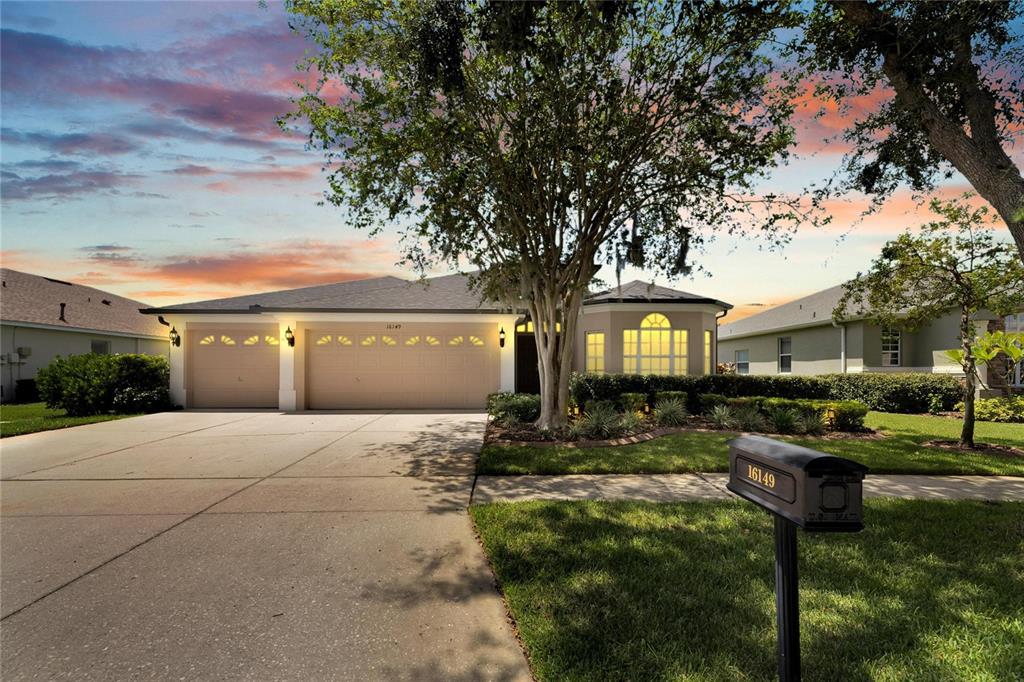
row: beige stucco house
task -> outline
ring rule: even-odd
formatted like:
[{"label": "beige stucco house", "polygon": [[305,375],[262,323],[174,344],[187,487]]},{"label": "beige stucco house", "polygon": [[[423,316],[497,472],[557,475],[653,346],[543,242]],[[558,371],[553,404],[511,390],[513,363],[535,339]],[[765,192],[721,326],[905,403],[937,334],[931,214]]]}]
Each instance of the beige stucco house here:
[{"label": "beige stucco house", "polygon": [[3,268],[0,291],[0,389],[4,401],[14,400],[16,383],[19,379],[34,379],[38,370],[51,362],[55,357],[88,353],[137,353],[167,355],[169,346],[167,331],[154,317],[141,314],[140,310],[145,304],[91,287]]},{"label": "beige stucco house", "polygon": [[[235,408],[275,408],[283,410],[374,408],[481,408],[492,391],[536,391],[536,353],[531,324],[522,313],[482,299],[470,289],[465,275],[452,275],[411,282],[392,276],[149,309],[143,312],[166,319],[178,340],[170,349],[172,399],[188,407]],[[715,369],[716,320],[731,307],[720,301],[670,289],[634,282],[589,297],[583,307],[576,357],[577,369],[606,372],[705,373]]]},{"label": "beige stucco house", "polygon": [[[843,294],[843,285],[838,285],[723,326],[719,330],[718,351],[722,361],[735,364],[737,372],[743,374],[795,374],[800,375],[866,372],[914,372],[962,374],[961,368],[945,356],[945,351],[959,346],[959,315],[955,310],[914,332],[896,328],[888,330],[858,319],[834,324],[832,313]],[[979,333],[990,327],[1024,328],[1024,315],[1013,315],[1003,320],[989,314],[979,314],[975,320]],[[1020,368],[1016,369],[1015,382],[1021,384]]]}]

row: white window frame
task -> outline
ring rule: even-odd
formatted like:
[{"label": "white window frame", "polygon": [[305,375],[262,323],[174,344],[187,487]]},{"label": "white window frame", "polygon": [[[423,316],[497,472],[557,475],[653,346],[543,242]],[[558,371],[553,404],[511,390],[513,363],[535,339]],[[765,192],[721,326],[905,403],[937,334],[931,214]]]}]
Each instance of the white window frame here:
[{"label": "white window frame", "polygon": [[[736,350],[734,353],[734,362],[737,374],[749,374],[749,349],[745,349],[743,350]],[[740,355],[741,353],[746,356],[746,360],[740,361]]]},{"label": "white window frame", "polygon": [[[653,312],[644,316],[639,328],[623,328],[623,373],[632,374],[643,374],[645,360],[669,360],[664,372],[659,372],[655,375],[663,376],[688,375],[688,361],[689,329],[673,327],[668,317],[662,313]],[[668,334],[668,354],[648,354],[644,352],[645,346],[649,347],[651,343],[649,339],[645,339],[646,334]],[[657,327],[644,327],[643,322],[655,314],[665,319],[667,326]],[[684,353],[676,353],[677,347],[681,347]],[[635,352],[627,352],[632,347]]]},{"label": "white window frame", "polygon": [[881,366],[886,367],[898,367],[902,366],[902,334],[901,330],[894,328],[882,328],[880,337],[881,343]]},{"label": "white window frame", "polygon": [[703,337],[704,346],[703,349],[704,375],[715,374],[713,348],[713,334],[711,330],[704,330]]},{"label": "white window frame", "polygon": [[[605,358],[606,340],[606,333],[602,330],[596,330],[585,332],[585,369],[587,373],[604,374],[606,370]],[[592,342],[590,338],[601,336],[599,344],[596,340]],[[598,345],[600,346],[600,355],[596,351]]]},{"label": "white window frame", "polygon": [[[90,339],[90,354],[106,355],[110,355],[112,351],[112,345],[109,339]],[[104,344],[104,350],[98,352],[96,349],[97,344]]]},{"label": "white window frame", "polygon": [[[786,337],[777,337],[777,350],[778,364],[777,368],[779,374],[791,374],[792,372],[793,359],[792,346],[792,339],[791,335]],[[784,353],[782,352],[783,342],[789,342],[789,353]],[[784,357],[789,359],[789,369],[785,370],[783,368],[783,359]]]}]

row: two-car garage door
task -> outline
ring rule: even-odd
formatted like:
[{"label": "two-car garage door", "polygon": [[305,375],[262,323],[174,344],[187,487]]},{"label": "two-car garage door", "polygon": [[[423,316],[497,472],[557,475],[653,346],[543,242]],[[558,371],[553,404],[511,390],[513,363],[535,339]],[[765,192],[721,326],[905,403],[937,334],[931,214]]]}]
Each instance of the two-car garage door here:
[{"label": "two-car garage door", "polygon": [[494,324],[351,324],[311,329],[307,332],[306,379],[307,408],[312,409],[407,408],[477,408],[485,406],[487,393],[498,390],[500,371],[497,332]]},{"label": "two-car garage door", "polygon": [[[304,328],[297,334],[296,387],[304,391],[306,409],[460,408],[480,408],[486,405],[486,395],[497,390],[500,384],[500,357],[496,324],[442,323],[348,323]],[[210,325],[191,330],[186,338],[189,364],[190,406],[210,408],[278,407],[281,342],[278,324],[265,325]]]}]

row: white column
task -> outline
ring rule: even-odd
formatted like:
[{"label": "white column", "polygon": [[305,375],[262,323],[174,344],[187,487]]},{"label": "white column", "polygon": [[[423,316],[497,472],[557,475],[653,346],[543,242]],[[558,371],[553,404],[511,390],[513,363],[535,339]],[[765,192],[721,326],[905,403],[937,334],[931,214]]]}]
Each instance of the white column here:
[{"label": "white column", "polygon": [[500,390],[510,392],[515,391],[515,324],[516,316],[507,317],[504,322],[499,323],[499,331],[504,328],[506,341],[504,347],[500,349]]},{"label": "white column", "polygon": [[290,327],[298,346],[299,336],[296,323],[292,321],[280,321],[279,326],[279,355],[280,359],[279,368],[279,409],[283,411],[295,411],[297,404],[297,395],[295,387],[295,357],[296,347],[290,346],[286,338],[286,332]]},{"label": "white column", "polygon": [[[173,328],[179,332],[181,344],[177,346],[169,343],[169,353],[170,373],[169,384],[171,399],[174,404],[186,407],[185,366],[185,351],[188,340],[187,324],[181,321],[172,319],[170,321]],[[166,328],[169,334],[170,328]]]}]

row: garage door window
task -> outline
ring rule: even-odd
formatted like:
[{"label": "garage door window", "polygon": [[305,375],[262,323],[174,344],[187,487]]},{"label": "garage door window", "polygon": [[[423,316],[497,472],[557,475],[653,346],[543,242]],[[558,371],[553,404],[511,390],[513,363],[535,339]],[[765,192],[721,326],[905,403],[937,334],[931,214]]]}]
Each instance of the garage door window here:
[{"label": "garage door window", "polygon": [[237,345],[235,339],[227,335],[223,335],[219,338],[222,345],[233,346]]},{"label": "garage door window", "polygon": [[266,335],[264,338],[265,343],[270,346],[279,346],[279,339],[275,336],[270,335]]},{"label": "garage door window", "polygon": [[324,335],[319,337],[315,343],[315,345],[320,346],[326,346],[332,344],[333,338],[331,335]]},{"label": "garage door window", "polygon": [[259,335],[253,335],[248,337],[243,341],[243,345],[248,346],[258,345],[260,339]]},{"label": "garage door window", "polygon": [[337,338],[337,340],[339,345],[346,347],[352,346],[353,342],[348,336],[340,335]]},{"label": "garage door window", "polygon": [[428,335],[423,338],[427,346],[435,347],[440,345],[440,340],[436,337]]},{"label": "garage door window", "polygon": [[360,345],[364,347],[368,347],[376,345],[376,335],[370,335],[368,336],[363,336],[360,341]]},{"label": "garage door window", "polygon": [[412,336],[405,339],[404,345],[409,346],[415,346],[421,344],[421,337],[417,335],[418,336]]},{"label": "garage door window", "polygon": [[455,336],[449,338],[448,342],[448,346],[459,346],[463,345],[464,341],[464,336]]},{"label": "garage door window", "polygon": [[211,345],[215,343],[216,337],[213,335],[207,335],[200,340],[199,345]]},{"label": "garage door window", "polygon": [[395,338],[391,336],[386,335],[382,336],[382,345],[389,346],[396,346],[397,342]]},{"label": "garage door window", "polygon": [[469,335],[469,344],[476,347],[480,347],[484,346],[484,342],[479,336]]}]

